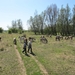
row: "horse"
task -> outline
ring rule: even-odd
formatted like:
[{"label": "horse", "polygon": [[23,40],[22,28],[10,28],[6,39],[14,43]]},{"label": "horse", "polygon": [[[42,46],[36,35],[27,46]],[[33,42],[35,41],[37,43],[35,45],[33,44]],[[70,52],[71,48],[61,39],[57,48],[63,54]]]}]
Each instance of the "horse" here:
[{"label": "horse", "polygon": [[66,35],[65,40],[71,39],[72,41],[73,37],[74,36],[67,36]]},{"label": "horse", "polygon": [[24,38],[26,37],[23,36],[19,36],[20,42],[23,43],[24,42]]},{"label": "horse", "polygon": [[58,34],[55,38],[56,42],[58,39],[60,42],[60,36]]},{"label": "horse", "polygon": [[30,37],[28,38],[32,40],[33,43],[36,39],[34,37]]},{"label": "horse", "polygon": [[48,43],[48,40],[43,36],[41,36],[40,39],[41,42],[44,43]]}]

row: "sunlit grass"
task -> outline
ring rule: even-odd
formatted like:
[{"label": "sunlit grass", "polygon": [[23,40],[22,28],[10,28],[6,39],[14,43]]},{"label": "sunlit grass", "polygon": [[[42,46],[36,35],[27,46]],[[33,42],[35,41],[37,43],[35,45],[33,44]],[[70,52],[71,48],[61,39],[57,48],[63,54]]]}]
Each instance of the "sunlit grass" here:
[{"label": "sunlit grass", "polygon": [[[0,34],[2,38],[2,41],[0,42],[0,75],[21,75],[22,73],[21,74],[19,63],[17,59],[19,58],[17,56],[14,48],[12,39],[13,39],[12,35],[7,34],[3,33],[5,34]],[[4,50],[1,51],[2,48]]]},{"label": "sunlit grass", "polygon": [[[23,34],[26,34],[27,38],[30,36],[36,38],[35,42],[32,43],[32,45],[33,51],[36,56],[34,56],[46,69],[48,71],[49,75],[75,75],[75,66],[74,68],[75,64],[75,38],[72,40],[67,40],[55,41],[55,36],[52,36],[52,38],[46,37],[48,40],[48,44],[44,44],[40,42],[40,36],[42,35],[34,35],[34,34],[30,32],[27,32]],[[9,34],[3,33],[5,34],[0,34],[2,36],[2,40],[4,40],[0,42],[0,61],[1,59],[0,64],[0,74],[3,75],[21,75],[20,71],[18,70],[20,70],[19,63],[18,63],[16,54],[13,44],[12,39],[15,37],[17,40],[17,48],[20,54],[25,66],[27,73],[27,75],[42,75],[42,74],[38,65],[35,61],[35,60],[32,59],[32,57],[29,57],[23,54],[22,51],[22,46],[20,42],[19,43],[19,38],[17,38],[21,35],[24,35],[22,34]]]}]

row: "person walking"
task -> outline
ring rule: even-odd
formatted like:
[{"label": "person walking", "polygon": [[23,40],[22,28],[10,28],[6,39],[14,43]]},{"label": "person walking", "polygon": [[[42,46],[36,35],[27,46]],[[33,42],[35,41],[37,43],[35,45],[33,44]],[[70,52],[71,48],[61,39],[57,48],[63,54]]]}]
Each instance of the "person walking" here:
[{"label": "person walking", "polygon": [[32,40],[33,39],[29,38],[28,45],[28,53],[30,50],[32,54],[33,53],[32,50]]},{"label": "person walking", "polygon": [[27,39],[25,37],[24,42],[22,54],[23,53],[25,52],[25,54],[27,54],[26,47],[27,49],[26,45],[27,47]]}]

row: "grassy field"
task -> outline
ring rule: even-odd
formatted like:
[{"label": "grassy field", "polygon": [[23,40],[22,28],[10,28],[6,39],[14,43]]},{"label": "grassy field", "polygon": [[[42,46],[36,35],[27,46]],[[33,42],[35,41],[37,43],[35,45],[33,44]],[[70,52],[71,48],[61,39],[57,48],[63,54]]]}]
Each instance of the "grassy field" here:
[{"label": "grassy field", "polygon": [[0,43],[0,75],[22,75],[21,71],[20,67],[21,68],[20,64],[19,63],[18,58],[16,54],[12,40],[13,39],[12,35],[4,33],[2,34],[0,34],[1,38],[2,36],[2,41]]},{"label": "grassy field", "polygon": [[[25,33],[28,39],[29,36],[35,37],[36,39],[36,41],[32,43],[33,49],[33,51],[35,55],[27,54],[30,56],[26,56],[26,55],[22,53],[22,45],[24,44],[21,44],[18,37],[21,35],[24,35],[22,34],[8,34],[6,33],[0,34],[1,37],[2,35],[2,41],[0,43],[0,75],[22,75],[21,67],[19,61],[18,62],[18,57],[15,51],[14,45],[13,44],[12,40],[15,36],[17,39],[17,49],[21,57],[24,64],[24,66],[26,69],[26,74],[29,75],[47,75],[44,73],[43,72],[40,67],[39,64],[40,63],[40,64],[44,66],[44,67],[48,73],[48,75],[75,75],[75,38],[72,39],[74,40],[67,40],[55,41],[55,36],[52,36],[52,38],[46,37],[48,40],[48,44],[44,44],[40,42],[40,36],[42,35],[34,35],[34,34],[30,32],[27,32]],[[36,62],[36,60],[40,62]],[[25,75],[24,73],[23,75]]]}]

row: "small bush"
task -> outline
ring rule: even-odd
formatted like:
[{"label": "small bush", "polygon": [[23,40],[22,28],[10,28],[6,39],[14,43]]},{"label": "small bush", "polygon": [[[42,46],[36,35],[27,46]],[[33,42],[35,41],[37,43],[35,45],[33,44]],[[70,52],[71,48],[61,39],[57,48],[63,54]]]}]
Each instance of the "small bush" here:
[{"label": "small bush", "polygon": [[24,31],[19,29],[18,32],[20,34],[24,33]]},{"label": "small bush", "polygon": [[10,30],[8,30],[8,34],[11,34],[13,32]]},{"label": "small bush", "polygon": [[0,27],[0,33],[4,32],[3,31],[2,27],[1,29]]}]

